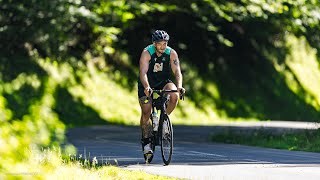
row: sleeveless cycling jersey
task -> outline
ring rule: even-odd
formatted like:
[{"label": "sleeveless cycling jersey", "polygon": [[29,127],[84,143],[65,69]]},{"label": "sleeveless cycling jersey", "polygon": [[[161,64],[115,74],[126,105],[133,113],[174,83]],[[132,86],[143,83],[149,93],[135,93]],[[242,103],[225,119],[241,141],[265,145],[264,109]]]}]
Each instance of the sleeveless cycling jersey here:
[{"label": "sleeveless cycling jersey", "polygon": [[[157,56],[155,46],[152,44],[145,48],[149,53],[151,57],[150,61],[149,62],[149,68],[147,74],[148,80],[151,87],[155,87],[159,85],[163,82],[170,79],[171,75],[170,56],[171,49],[168,45],[167,48],[166,47],[165,52],[159,57]],[[139,77],[139,84],[141,84],[140,79]]]}]

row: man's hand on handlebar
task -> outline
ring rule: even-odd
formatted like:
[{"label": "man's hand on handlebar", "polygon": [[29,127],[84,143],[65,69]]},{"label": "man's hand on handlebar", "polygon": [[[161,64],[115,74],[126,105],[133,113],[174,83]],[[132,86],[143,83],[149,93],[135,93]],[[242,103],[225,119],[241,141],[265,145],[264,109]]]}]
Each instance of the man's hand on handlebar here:
[{"label": "man's hand on handlebar", "polygon": [[186,91],[183,87],[182,87],[178,88],[178,90],[180,95],[180,99],[183,100],[184,100],[184,96]]},{"label": "man's hand on handlebar", "polygon": [[144,93],[147,94],[145,95],[149,97],[152,93],[153,92],[152,88],[148,86],[148,88],[147,86],[144,90]]}]

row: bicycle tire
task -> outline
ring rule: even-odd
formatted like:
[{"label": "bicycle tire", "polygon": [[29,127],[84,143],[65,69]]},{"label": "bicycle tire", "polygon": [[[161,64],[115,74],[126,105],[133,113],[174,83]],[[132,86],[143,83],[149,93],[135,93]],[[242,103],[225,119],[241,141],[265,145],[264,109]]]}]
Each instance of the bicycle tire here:
[{"label": "bicycle tire", "polygon": [[171,162],[173,149],[173,130],[171,122],[169,117],[167,114],[163,114],[162,116],[162,120],[160,120],[160,127],[161,149],[161,153],[164,164],[167,165]]}]

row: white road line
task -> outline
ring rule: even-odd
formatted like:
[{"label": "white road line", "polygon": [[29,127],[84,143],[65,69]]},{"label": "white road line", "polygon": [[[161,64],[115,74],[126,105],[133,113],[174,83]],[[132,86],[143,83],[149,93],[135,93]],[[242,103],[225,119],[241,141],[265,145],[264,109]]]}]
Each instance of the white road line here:
[{"label": "white road line", "polygon": [[251,159],[242,159],[242,160],[254,162],[265,163],[272,164],[275,162],[263,161]]},{"label": "white road line", "polygon": [[[211,156],[218,157],[227,158],[227,156],[217,154],[207,153],[195,151],[187,151],[192,154],[188,154],[191,155],[198,155]],[[239,159],[237,160],[241,160],[253,162],[266,163],[270,164],[274,162],[264,161],[257,160],[251,159]],[[230,158],[229,160],[231,160]]]},{"label": "white road line", "polygon": [[228,157],[226,156],[216,154],[208,153],[207,153],[195,151],[188,151],[188,152],[196,154],[209,156],[222,157]]}]

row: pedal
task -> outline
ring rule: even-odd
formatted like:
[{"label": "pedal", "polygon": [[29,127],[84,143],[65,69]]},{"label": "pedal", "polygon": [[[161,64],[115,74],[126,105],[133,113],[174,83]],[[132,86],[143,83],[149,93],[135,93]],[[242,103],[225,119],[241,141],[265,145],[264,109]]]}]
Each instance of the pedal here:
[{"label": "pedal", "polygon": [[151,153],[147,153],[146,155],[145,153],[146,159],[146,164],[149,164],[149,159],[152,158],[153,154]]}]

